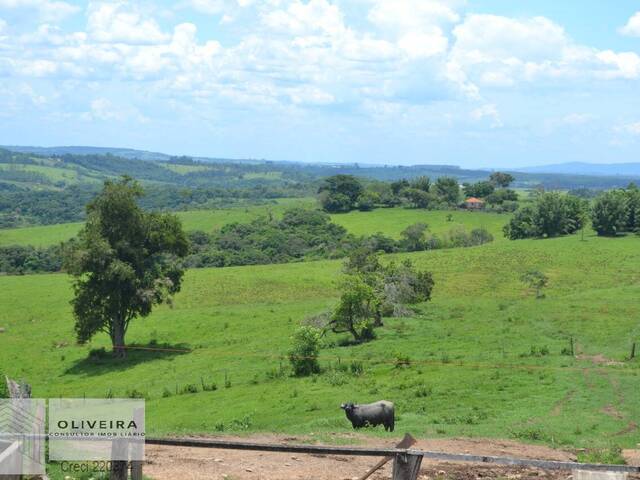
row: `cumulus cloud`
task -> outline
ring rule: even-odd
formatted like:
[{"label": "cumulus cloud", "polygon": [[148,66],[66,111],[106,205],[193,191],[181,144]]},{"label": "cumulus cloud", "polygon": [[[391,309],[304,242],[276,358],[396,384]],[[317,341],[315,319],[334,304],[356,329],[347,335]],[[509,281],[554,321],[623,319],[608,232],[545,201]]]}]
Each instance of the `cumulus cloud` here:
[{"label": "cumulus cloud", "polygon": [[302,35],[320,32],[332,35],[336,35],[342,33],[345,29],[342,13],[338,6],[330,3],[326,0],[310,0],[306,3],[299,0],[294,0],[288,5],[286,9],[278,9],[264,13],[262,19],[265,25],[275,30],[285,33],[289,33],[295,35]]},{"label": "cumulus cloud", "polygon": [[79,12],[80,8],[67,2],[54,0],[0,0],[0,9],[13,10],[18,10],[22,9],[35,11],[41,20],[47,22],[56,22],[76,13]]},{"label": "cumulus cloud", "polygon": [[[27,33],[3,38],[3,54],[0,58],[0,71],[19,77],[43,77],[72,78],[80,81],[103,80],[145,80],[145,94],[171,98],[192,98],[227,104],[296,109],[325,107],[360,112],[393,112],[446,99],[461,103],[457,118],[494,128],[503,125],[490,91],[551,83],[578,85],[591,81],[632,80],[640,78],[640,56],[633,52],[602,50],[575,43],[561,26],[545,17],[519,18],[480,14],[463,15],[463,0],[359,0],[368,13],[365,24],[351,23],[343,3],[332,0],[189,0],[188,5],[206,13],[232,18],[234,12],[250,7],[250,25],[241,29],[218,24],[216,28],[229,28],[233,34],[224,37],[224,47],[214,32],[207,40],[194,23],[170,23],[172,16],[157,21],[148,6],[122,0],[111,2],[91,2],[86,11],[86,29],[72,32],[48,22]],[[106,117],[109,107],[99,102],[86,114],[95,119]],[[0,0],[4,2],[41,4],[46,0]]]},{"label": "cumulus cloud", "polygon": [[461,3],[444,0],[374,0],[373,5],[368,14],[368,19],[379,28],[391,30],[397,32],[421,31],[425,28],[429,29],[436,24],[458,22],[459,16],[455,9]]},{"label": "cumulus cloud", "polygon": [[223,0],[192,0],[188,3],[192,8],[200,12],[213,15],[218,14],[224,11],[227,2]]},{"label": "cumulus cloud", "polygon": [[511,87],[526,82],[540,82],[587,81],[591,79],[635,79],[640,77],[640,56],[633,52],[600,51],[594,48],[577,44],[570,38],[561,26],[544,17],[518,19],[494,15],[474,14],[468,16],[453,29],[454,43],[449,55],[448,68],[449,78],[471,92],[477,92],[480,87]]},{"label": "cumulus cloud", "polygon": [[640,121],[635,122],[624,124],[619,125],[614,128],[615,132],[627,134],[635,136],[640,136]]},{"label": "cumulus cloud", "polygon": [[621,34],[629,36],[640,37],[640,11],[634,14],[623,27],[620,28],[619,31]]},{"label": "cumulus cloud", "polygon": [[145,123],[149,120],[134,107],[129,105],[123,106],[117,105],[108,99],[104,98],[96,98],[90,102],[89,110],[81,114],[80,118],[86,121],[122,122],[134,120],[141,123]]},{"label": "cumulus cloud", "polygon": [[486,119],[488,119],[492,128],[497,128],[503,126],[501,118],[496,105],[492,104],[485,104],[471,111],[471,116],[474,120],[479,121]]},{"label": "cumulus cloud", "polygon": [[89,8],[87,31],[92,40],[99,42],[110,43],[139,44],[155,44],[167,41],[168,36],[162,32],[156,21],[150,18],[144,18],[140,12],[136,11],[123,2],[108,3],[92,3]]},{"label": "cumulus cloud", "polygon": [[579,113],[572,113],[567,115],[566,115],[560,119],[558,123],[571,126],[583,125],[592,121],[596,118],[593,114]]}]

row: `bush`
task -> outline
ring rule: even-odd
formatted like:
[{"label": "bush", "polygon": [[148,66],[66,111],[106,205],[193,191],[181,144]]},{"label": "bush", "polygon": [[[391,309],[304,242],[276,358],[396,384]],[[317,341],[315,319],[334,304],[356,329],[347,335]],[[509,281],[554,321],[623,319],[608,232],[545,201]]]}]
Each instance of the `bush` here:
[{"label": "bush", "polygon": [[395,357],[394,364],[395,368],[403,368],[410,367],[411,363],[411,359],[408,355],[399,353],[395,355]]},{"label": "bush", "polygon": [[0,371],[0,398],[9,398],[9,393],[8,388],[6,382],[5,374]]},{"label": "bush", "polygon": [[621,448],[616,446],[611,448],[595,450],[586,450],[588,451],[578,453],[578,461],[584,463],[589,463],[613,465],[622,465],[626,464]]},{"label": "bush", "polygon": [[614,236],[626,230],[629,213],[627,199],[623,191],[611,191],[603,194],[596,199],[591,212],[591,217],[593,228],[599,236]]},{"label": "bush", "polygon": [[301,326],[294,334],[292,338],[292,346],[288,354],[289,359],[295,376],[307,376],[320,372],[320,367],[318,362],[319,346],[321,335],[321,331],[315,327],[309,326]]},{"label": "bush", "polygon": [[562,195],[556,192],[548,192],[540,195],[533,206],[528,206],[518,210],[512,219],[503,229],[505,236],[512,240],[531,238],[555,237],[574,233],[583,227],[585,219],[586,203],[581,199],[567,195]]}]

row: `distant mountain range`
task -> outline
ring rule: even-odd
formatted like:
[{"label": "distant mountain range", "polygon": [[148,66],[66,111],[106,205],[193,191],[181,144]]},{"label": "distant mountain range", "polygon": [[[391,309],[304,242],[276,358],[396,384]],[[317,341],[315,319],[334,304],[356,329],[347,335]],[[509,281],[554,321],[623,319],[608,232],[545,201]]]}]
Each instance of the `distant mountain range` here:
[{"label": "distant mountain range", "polygon": [[[79,146],[58,146],[50,147],[28,146],[0,146],[0,148],[15,152],[41,155],[46,156],[56,156],[68,154],[77,155],[111,155],[123,158],[148,161],[157,161],[166,162],[179,157],[163,153],[150,151],[127,148],[109,147]],[[265,160],[243,159],[215,158],[211,157],[188,157],[200,162],[221,163],[263,163]]]},{"label": "distant mountain range", "polygon": [[544,173],[559,174],[582,175],[615,176],[636,176],[640,177],[640,163],[595,164],[582,162],[567,162],[569,163],[554,164],[513,169],[516,171],[527,173]]}]

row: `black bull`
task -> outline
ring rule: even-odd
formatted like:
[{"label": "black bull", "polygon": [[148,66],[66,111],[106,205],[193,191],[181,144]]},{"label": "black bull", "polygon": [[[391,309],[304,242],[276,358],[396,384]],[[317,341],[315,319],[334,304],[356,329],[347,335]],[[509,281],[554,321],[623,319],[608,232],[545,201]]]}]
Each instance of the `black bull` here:
[{"label": "black bull", "polygon": [[340,408],[344,409],[347,417],[351,422],[354,429],[358,429],[363,427],[383,425],[386,431],[394,431],[395,418],[394,403],[382,400],[374,403],[358,405],[351,403],[342,404]]}]

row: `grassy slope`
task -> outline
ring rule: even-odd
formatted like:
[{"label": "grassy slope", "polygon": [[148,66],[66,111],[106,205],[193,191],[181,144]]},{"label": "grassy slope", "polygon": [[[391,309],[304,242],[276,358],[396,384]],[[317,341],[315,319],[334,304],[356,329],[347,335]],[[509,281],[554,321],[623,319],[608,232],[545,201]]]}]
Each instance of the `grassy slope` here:
[{"label": "grassy slope", "polygon": [[[463,225],[470,229],[483,226],[492,232],[497,241],[502,239],[501,227],[506,223],[507,216],[496,214],[459,211],[454,212],[396,208],[392,209],[378,209],[371,212],[353,212],[346,214],[331,215],[333,221],[343,226],[356,235],[363,235],[379,232],[396,238],[400,238],[400,232],[409,225],[418,222],[428,223],[431,232],[443,232],[457,225]],[[230,222],[247,222],[259,216],[271,212],[275,215],[280,215],[287,208],[297,206],[312,208],[316,205],[312,198],[292,199],[279,199],[277,205],[257,205],[227,209],[186,211],[177,213],[187,230],[197,230],[210,231]],[[71,223],[11,229],[0,229],[0,245],[31,245],[45,246],[58,243],[74,236],[81,227],[83,223]],[[452,214],[452,222],[446,221],[448,214]]]},{"label": "grassy slope", "polygon": [[[334,304],[337,295],[334,282],[342,263],[330,261],[296,264],[189,271],[174,308],[160,307],[148,318],[134,322],[127,342],[145,344],[152,340],[195,349],[190,353],[131,351],[127,362],[115,365],[87,360],[88,349],[108,345],[104,335],[97,336],[91,346],[75,346],[69,308],[70,284],[63,274],[0,278],[0,325],[8,330],[0,335],[0,370],[32,382],[35,396],[103,396],[109,391],[120,397],[133,388],[147,393],[148,429],[153,433],[272,431],[298,433],[345,431],[351,430],[338,405],[348,399],[362,402],[384,398],[397,403],[399,414],[396,433],[408,431],[421,436],[476,436],[511,437],[574,446],[636,445],[638,430],[620,433],[640,415],[640,395],[636,394],[640,371],[639,361],[607,366],[559,354],[572,334],[581,352],[624,362],[633,334],[640,335],[637,266],[640,260],[637,238],[604,239],[589,237],[583,243],[577,236],[543,241],[497,242],[477,248],[423,252],[410,255],[417,263],[434,271],[437,283],[433,302],[422,307],[423,314],[415,318],[387,320],[376,341],[356,347],[333,347],[322,350],[321,364],[325,367],[358,359],[365,364],[365,374],[357,377],[331,370],[316,379],[270,378],[269,374],[287,363],[278,358],[287,350],[290,334],[301,319]],[[552,278],[546,299],[534,300],[517,279],[528,268],[540,268]],[[165,388],[172,392],[188,383],[200,384],[201,379],[218,384],[218,391],[162,397]],[[394,368],[396,352],[409,356],[413,363],[408,369]],[[533,347],[548,347],[551,354],[541,357],[522,356]],[[225,375],[232,385],[224,389]],[[427,397],[418,396],[425,386]]]},{"label": "grassy slope", "polygon": [[[244,207],[210,210],[197,210],[178,212],[177,215],[182,219],[185,229],[210,231],[225,224],[233,222],[246,222],[272,211],[273,215],[279,215],[287,208],[294,206],[312,207],[316,202],[310,198],[299,199],[295,198],[277,199],[277,204],[259,205],[251,205]],[[0,229],[0,246],[7,245],[25,245],[48,246],[67,240],[75,235],[82,226],[82,222],[71,223],[9,229]]]},{"label": "grassy slope", "polygon": [[[457,211],[429,211],[417,209],[395,208],[391,209],[378,209],[371,212],[363,212],[355,211],[345,214],[332,215],[332,220],[343,226],[356,235],[366,235],[378,232],[398,239],[403,229],[412,224],[419,222],[426,223],[432,232],[444,232],[453,227],[462,225],[469,229],[484,227],[492,233],[497,241],[503,238],[501,230],[509,217],[501,214],[477,212]],[[451,221],[446,220],[451,215]]]}]

